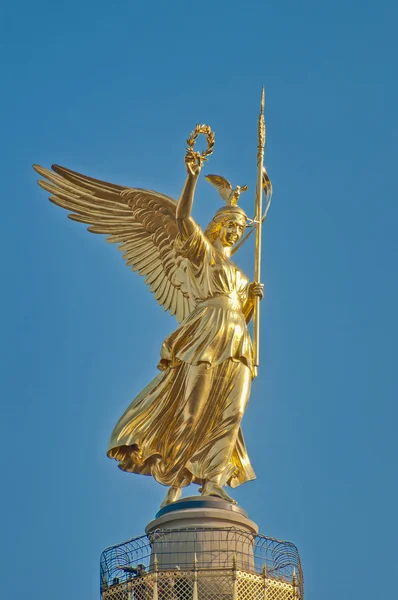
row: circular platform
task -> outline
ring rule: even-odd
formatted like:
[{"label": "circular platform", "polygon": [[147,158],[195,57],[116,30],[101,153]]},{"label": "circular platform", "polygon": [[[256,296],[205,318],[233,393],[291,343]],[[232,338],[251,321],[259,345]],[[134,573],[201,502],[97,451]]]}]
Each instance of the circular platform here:
[{"label": "circular platform", "polygon": [[245,510],[237,505],[222,499],[215,496],[188,496],[190,497],[183,498],[160,509],[156,514],[155,519],[175,511],[190,509],[218,509],[230,511],[237,513],[246,517],[248,516]]}]

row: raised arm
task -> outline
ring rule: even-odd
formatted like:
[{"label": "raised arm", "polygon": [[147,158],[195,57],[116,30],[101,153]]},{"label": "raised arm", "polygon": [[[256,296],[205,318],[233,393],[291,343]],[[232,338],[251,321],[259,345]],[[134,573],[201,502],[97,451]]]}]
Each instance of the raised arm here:
[{"label": "raised arm", "polygon": [[177,204],[176,217],[177,224],[180,234],[183,239],[187,239],[194,232],[195,228],[194,222],[191,218],[191,214],[195,190],[197,181],[203,164],[196,154],[188,152],[185,158],[185,162],[187,171],[187,177],[181,194]]}]

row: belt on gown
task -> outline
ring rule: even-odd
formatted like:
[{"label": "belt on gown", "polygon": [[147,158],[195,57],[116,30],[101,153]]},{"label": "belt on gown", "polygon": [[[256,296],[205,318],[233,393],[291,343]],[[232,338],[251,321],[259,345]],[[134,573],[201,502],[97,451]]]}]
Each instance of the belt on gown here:
[{"label": "belt on gown", "polygon": [[242,312],[242,305],[240,301],[237,296],[233,295],[222,295],[210,297],[204,300],[197,301],[197,307],[210,306],[222,308],[226,308],[231,310],[238,311]]}]

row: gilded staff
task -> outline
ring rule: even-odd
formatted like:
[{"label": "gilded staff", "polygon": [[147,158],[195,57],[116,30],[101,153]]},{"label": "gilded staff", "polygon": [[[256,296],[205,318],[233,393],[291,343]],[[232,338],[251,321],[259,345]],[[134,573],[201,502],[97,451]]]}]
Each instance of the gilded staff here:
[{"label": "gilded staff", "polygon": [[[264,87],[262,87],[261,101],[260,106],[260,112],[258,120],[258,136],[257,159],[257,179],[255,209],[255,221],[256,231],[255,252],[254,281],[260,283],[261,277],[261,258],[262,214],[263,181],[264,161],[264,151],[266,139],[266,130],[264,116],[264,108],[265,100]],[[256,374],[259,364],[260,323],[260,298],[256,296],[255,301],[253,320],[253,335],[254,357],[254,366]]]}]

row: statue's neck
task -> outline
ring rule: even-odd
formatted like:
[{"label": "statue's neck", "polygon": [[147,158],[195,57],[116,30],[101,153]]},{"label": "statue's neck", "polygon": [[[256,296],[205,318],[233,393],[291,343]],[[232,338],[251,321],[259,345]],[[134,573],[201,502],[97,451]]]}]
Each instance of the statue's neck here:
[{"label": "statue's neck", "polygon": [[214,245],[219,252],[227,258],[230,258],[232,247],[224,246],[223,245],[218,237],[217,239],[214,243]]}]

